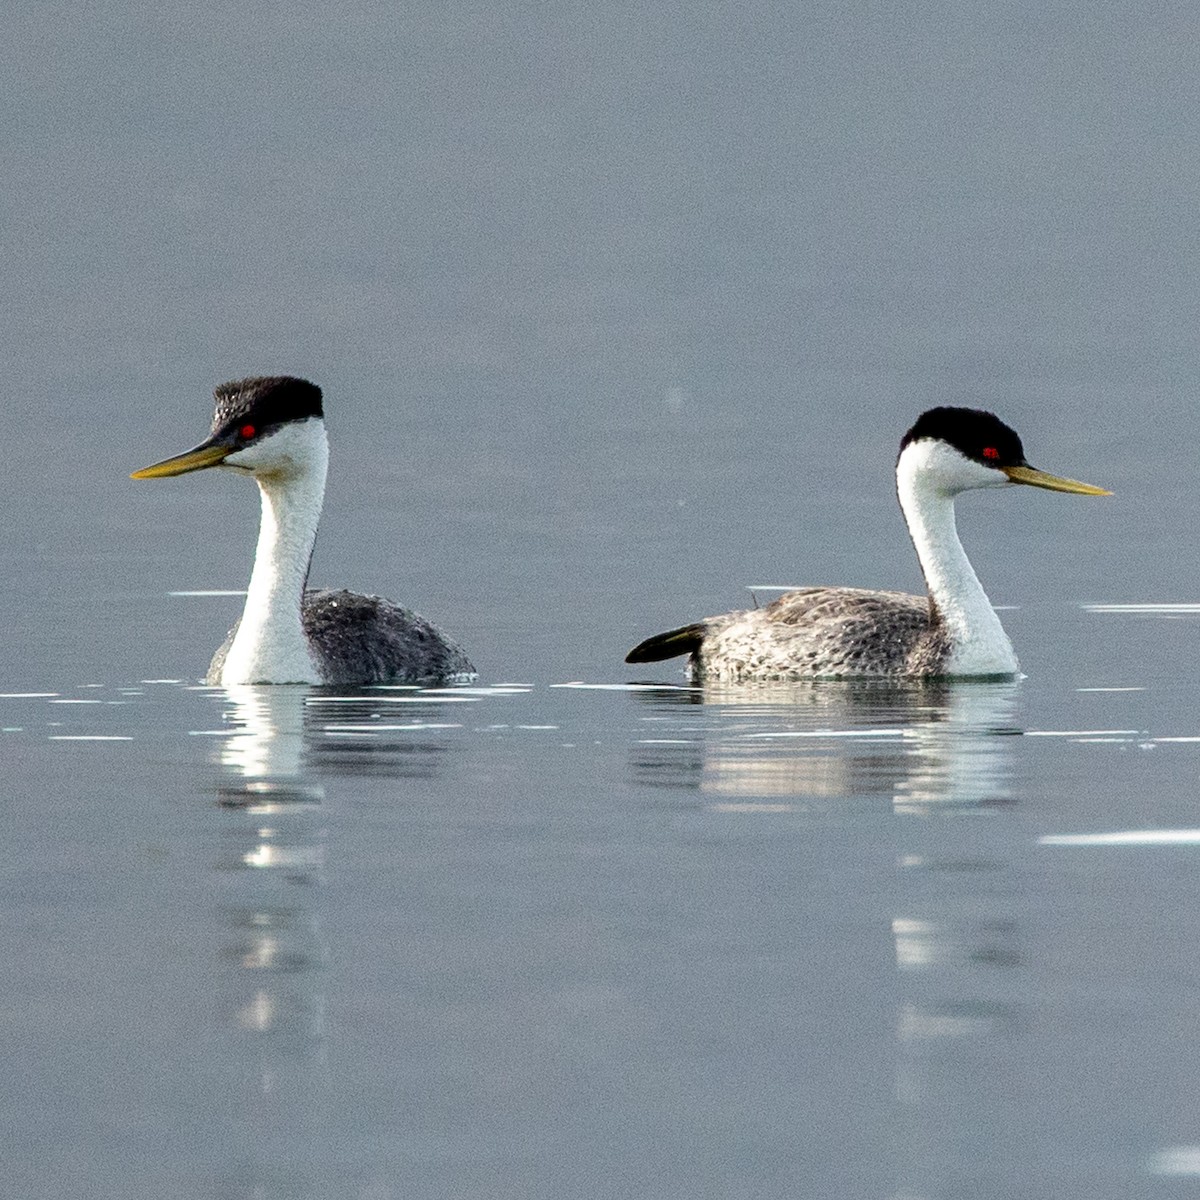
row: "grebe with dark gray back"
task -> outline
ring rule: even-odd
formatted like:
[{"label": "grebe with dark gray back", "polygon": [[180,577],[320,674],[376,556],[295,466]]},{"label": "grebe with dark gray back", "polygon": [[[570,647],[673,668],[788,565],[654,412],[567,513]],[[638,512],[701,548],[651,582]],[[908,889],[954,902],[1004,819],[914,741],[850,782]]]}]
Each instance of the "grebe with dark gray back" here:
[{"label": "grebe with dark gray back", "polygon": [[1030,467],[1017,433],[988,411],[943,406],[923,413],[902,439],[896,470],[898,498],[928,587],[928,596],[840,587],[810,587],[788,592],[763,608],[717,615],[646,639],[627,654],[627,663],[647,663],[687,654],[689,675],[695,680],[739,681],[888,676],[996,677],[1016,675],[1020,670],[1014,650],[958,539],[953,502],[961,491],[1023,484],[1066,493],[1107,496],[1108,491]]},{"label": "grebe with dark gray back", "polygon": [[253,477],[260,489],[262,512],[256,555],[243,614],[213,658],[207,677],[208,684],[225,686],[262,683],[356,684],[468,682],[476,671],[461,648],[420,615],[384,599],[341,590],[305,590],[325,489],[329,453],[320,388],[305,380],[285,376],[248,378],[219,386],[215,392],[216,407],[209,438],[193,449],[133,473],[132,479],[149,479],[217,467]]}]

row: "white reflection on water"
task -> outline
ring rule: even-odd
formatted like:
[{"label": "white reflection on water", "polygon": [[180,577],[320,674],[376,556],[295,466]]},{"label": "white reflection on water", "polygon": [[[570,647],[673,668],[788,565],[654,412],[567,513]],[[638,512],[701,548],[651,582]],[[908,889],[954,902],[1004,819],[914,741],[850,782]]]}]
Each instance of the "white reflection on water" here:
[{"label": "white reflection on water", "polygon": [[[935,1164],[945,1156],[946,1129],[961,1119],[960,1104],[976,1102],[976,1095],[963,1096],[959,1082],[965,1062],[976,1070],[1022,1033],[1024,1004],[1012,990],[1022,963],[1018,925],[1013,920],[964,917],[959,909],[952,920],[930,915],[898,917],[892,921],[898,997],[895,1021],[895,1096],[903,1132],[899,1140],[898,1169],[902,1181],[917,1194],[936,1173]],[[924,890],[916,887],[908,903],[923,909],[917,897]]]},{"label": "white reflection on water", "polygon": [[914,723],[906,749],[910,769],[897,780],[893,800],[897,812],[926,815],[942,805],[972,806],[1001,803],[1010,798],[1011,752],[1010,738],[1015,732],[1013,721],[1018,686],[1016,682],[950,687],[941,720]]},{"label": "white reflection on water", "polygon": [[[301,774],[304,752],[305,689],[290,687],[266,687],[238,686],[225,691],[233,710],[229,714],[237,730],[221,747],[220,760],[235,780],[294,780]],[[323,799],[321,788],[315,788],[313,799]]]},{"label": "white reflection on water", "polygon": [[940,949],[936,927],[927,921],[897,918],[892,923],[897,965],[904,970],[926,967],[938,960]]},{"label": "white reflection on water", "polygon": [[845,822],[864,801],[881,821],[864,822],[864,833],[876,840],[880,860],[870,886],[880,889],[880,919],[889,920],[891,956],[879,956],[877,971],[894,1000],[878,1033],[891,1041],[892,1083],[901,1136],[897,1141],[897,1197],[933,1195],[927,1184],[944,1150],[947,1106],[957,1098],[953,1071],[963,1055],[984,1055],[1016,1036],[1022,1025],[1022,1006],[1005,998],[996,973],[1014,974],[1022,960],[1018,925],[989,906],[978,917],[941,902],[958,880],[969,894],[1001,867],[986,854],[911,853],[911,834],[941,827],[934,817],[965,818],[1013,803],[1014,750],[1020,743],[1016,714],[1019,682],[996,683],[896,685],[821,684],[782,688],[709,688],[700,693],[650,693],[641,698],[653,735],[631,747],[633,776],[642,784],[695,792],[712,818],[766,826],[771,822]]},{"label": "white reflection on water", "polygon": [[235,1150],[236,1174],[257,1195],[277,1195],[279,1178],[306,1174],[306,1163],[296,1160],[297,1131],[305,1131],[304,1145],[314,1146],[326,1119],[326,1099],[329,1092],[324,975],[329,954],[321,927],[326,832],[320,815],[326,792],[308,768],[305,729],[307,688],[236,687],[224,692],[234,733],[212,748],[222,773],[217,790],[222,808],[229,814],[228,835],[233,847],[219,864],[234,875],[218,910],[221,982],[229,992],[226,1008],[231,1038],[244,1040],[237,1052],[245,1083],[240,1087],[242,1142]]},{"label": "white reflection on water", "polygon": [[48,741],[98,742],[130,742],[134,740],[132,736],[122,735],[48,735]]},{"label": "white reflection on water", "polygon": [[1131,846],[1198,845],[1200,841],[1200,829],[1150,829],[1076,834],[1044,835],[1037,839],[1039,845],[1069,847]]},{"label": "white reflection on water", "polygon": [[1081,605],[1082,610],[1100,614],[1111,614],[1173,617],[1200,614],[1200,603],[1130,603],[1126,604],[1086,603]]},{"label": "white reflection on water", "polygon": [[1200,1176],[1200,1145],[1181,1145],[1162,1149],[1151,1156],[1147,1163],[1147,1170],[1153,1174],[1168,1176]]},{"label": "white reflection on water", "polygon": [[510,686],[497,689],[368,689],[336,692],[302,687],[235,687],[221,693],[229,726],[210,749],[220,774],[216,792],[228,817],[228,846],[219,865],[231,876],[233,897],[218,909],[222,982],[228,990],[227,1026],[246,1079],[240,1093],[244,1134],[232,1176],[241,1194],[283,1197],[306,1193],[322,1131],[328,1124],[332,1079],[327,1054],[327,976],[332,956],[323,927],[324,888],[327,872],[340,866],[330,858],[325,817],[326,783],[352,792],[363,775],[419,782],[438,774],[448,748],[444,739],[463,729],[462,722],[446,721],[447,705],[471,705],[488,695],[513,696],[530,689]]},{"label": "white reflection on water", "polygon": [[[936,1010],[905,1004],[900,1010],[897,1018],[896,1035],[899,1043],[926,1042],[942,1039],[982,1038],[993,1034],[1009,1023],[1011,1012],[1002,1006],[964,1007],[957,1009],[951,1006]],[[902,1070],[898,1085],[899,1094],[915,1104],[919,1104],[923,1089],[917,1086],[912,1075],[906,1076]],[[905,1065],[912,1069],[912,1062]]]},{"label": "white reflection on water", "polygon": [[1104,738],[1109,739],[1124,739],[1140,736],[1141,731],[1134,729],[1070,729],[1068,730],[1025,730],[1024,736],[1032,738],[1044,737],[1049,738],[1088,739]]},{"label": "white reflection on water", "polygon": [[785,797],[829,801],[887,796],[896,812],[925,816],[938,807],[1003,803],[1009,798],[1010,746],[1018,682],[964,684],[828,683],[798,685],[646,690],[646,701],[654,711],[642,720],[655,723],[654,736],[638,739],[633,748],[633,772],[641,783],[747,798],[753,803]]},{"label": "white reflection on water", "polygon": [[[242,856],[242,861],[248,866],[258,868],[315,868],[323,865],[325,860],[322,847],[279,846],[264,840],[252,850]],[[261,837],[265,839],[276,835],[277,829],[265,828],[259,831]]]}]

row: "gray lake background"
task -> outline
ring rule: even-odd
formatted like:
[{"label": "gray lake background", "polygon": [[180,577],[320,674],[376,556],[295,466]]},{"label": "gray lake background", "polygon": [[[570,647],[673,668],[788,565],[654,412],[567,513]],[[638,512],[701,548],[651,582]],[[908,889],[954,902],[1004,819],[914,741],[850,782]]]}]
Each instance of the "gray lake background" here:
[{"label": "gray lake background", "polygon": [[[0,1127],[0,1195],[18,1197],[669,1197],[929,1200],[1179,1196],[1200,1178],[1198,781],[1200,499],[1194,438],[1200,306],[1200,44],[1190,6],[1047,3],[306,4],[105,2],[71,8],[12,0],[0,18],[4,113],[2,400],[7,435],[0,529],[0,734],[8,834],[0,854]],[[686,691],[675,664],[628,669],[623,653],[646,634],[752,602],[746,588],[818,583],[921,589],[891,478],[899,437],[922,409],[950,402],[991,408],[1017,428],[1034,465],[1113,489],[1111,500],[1016,489],[962,498],[959,530],[1029,676],[1001,689]],[[482,673],[475,694],[333,696],[195,689],[241,598],[248,577],[259,515],[254,487],[216,472],[138,484],[127,473],[202,439],[217,382],[277,371],[310,377],[324,388],[333,464],[311,580],[391,596],[457,635]]]}]

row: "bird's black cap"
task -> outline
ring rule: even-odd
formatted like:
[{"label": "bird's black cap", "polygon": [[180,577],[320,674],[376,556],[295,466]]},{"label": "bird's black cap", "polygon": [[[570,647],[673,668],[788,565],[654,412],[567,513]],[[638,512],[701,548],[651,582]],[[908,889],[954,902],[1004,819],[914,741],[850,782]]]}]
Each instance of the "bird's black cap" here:
[{"label": "bird's black cap", "polygon": [[240,425],[248,424],[254,427],[256,436],[288,422],[323,416],[322,395],[321,389],[307,380],[289,376],[249,377],[223,384],[215,389],[215,409],[212,426],[213,437],[220,435]]},{"label": "bird's black cap", "polygon": [[938,407],[925,411],[903,437],[900,448],[901,453],[911,443],[927,439],[936,439],[946,442],[967,457],[984,465],[996,468],[1026,465],[1021,439],[1014,430],[990,412],[962,407]]}]

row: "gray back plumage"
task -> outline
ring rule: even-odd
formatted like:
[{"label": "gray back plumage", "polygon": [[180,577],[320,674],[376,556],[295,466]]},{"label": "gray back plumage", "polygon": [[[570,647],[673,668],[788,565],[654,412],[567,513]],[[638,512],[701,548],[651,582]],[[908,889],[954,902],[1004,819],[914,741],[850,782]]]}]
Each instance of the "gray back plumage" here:
[{"label": "gray back plumage", "polygon": [[693,676],[720,680],[831,677],[937,675],[944,669],[952,647],[929,599],[902,593],[836,587],[808,587],[787,593],[761,609],[734,612],[704,621],[704,638],[690,659]]},{"label": "gray back plumage", "polygon": [[[342,590],[307,590],[302,605],[302,628],[325,685],[387,683],[432,684],[468,681],[477,673],[463,650],[421,615],[385,599]],[[210,664],[207,680],[211,685],[220,683],[221,671],[238,628],[236,623]]]}]

